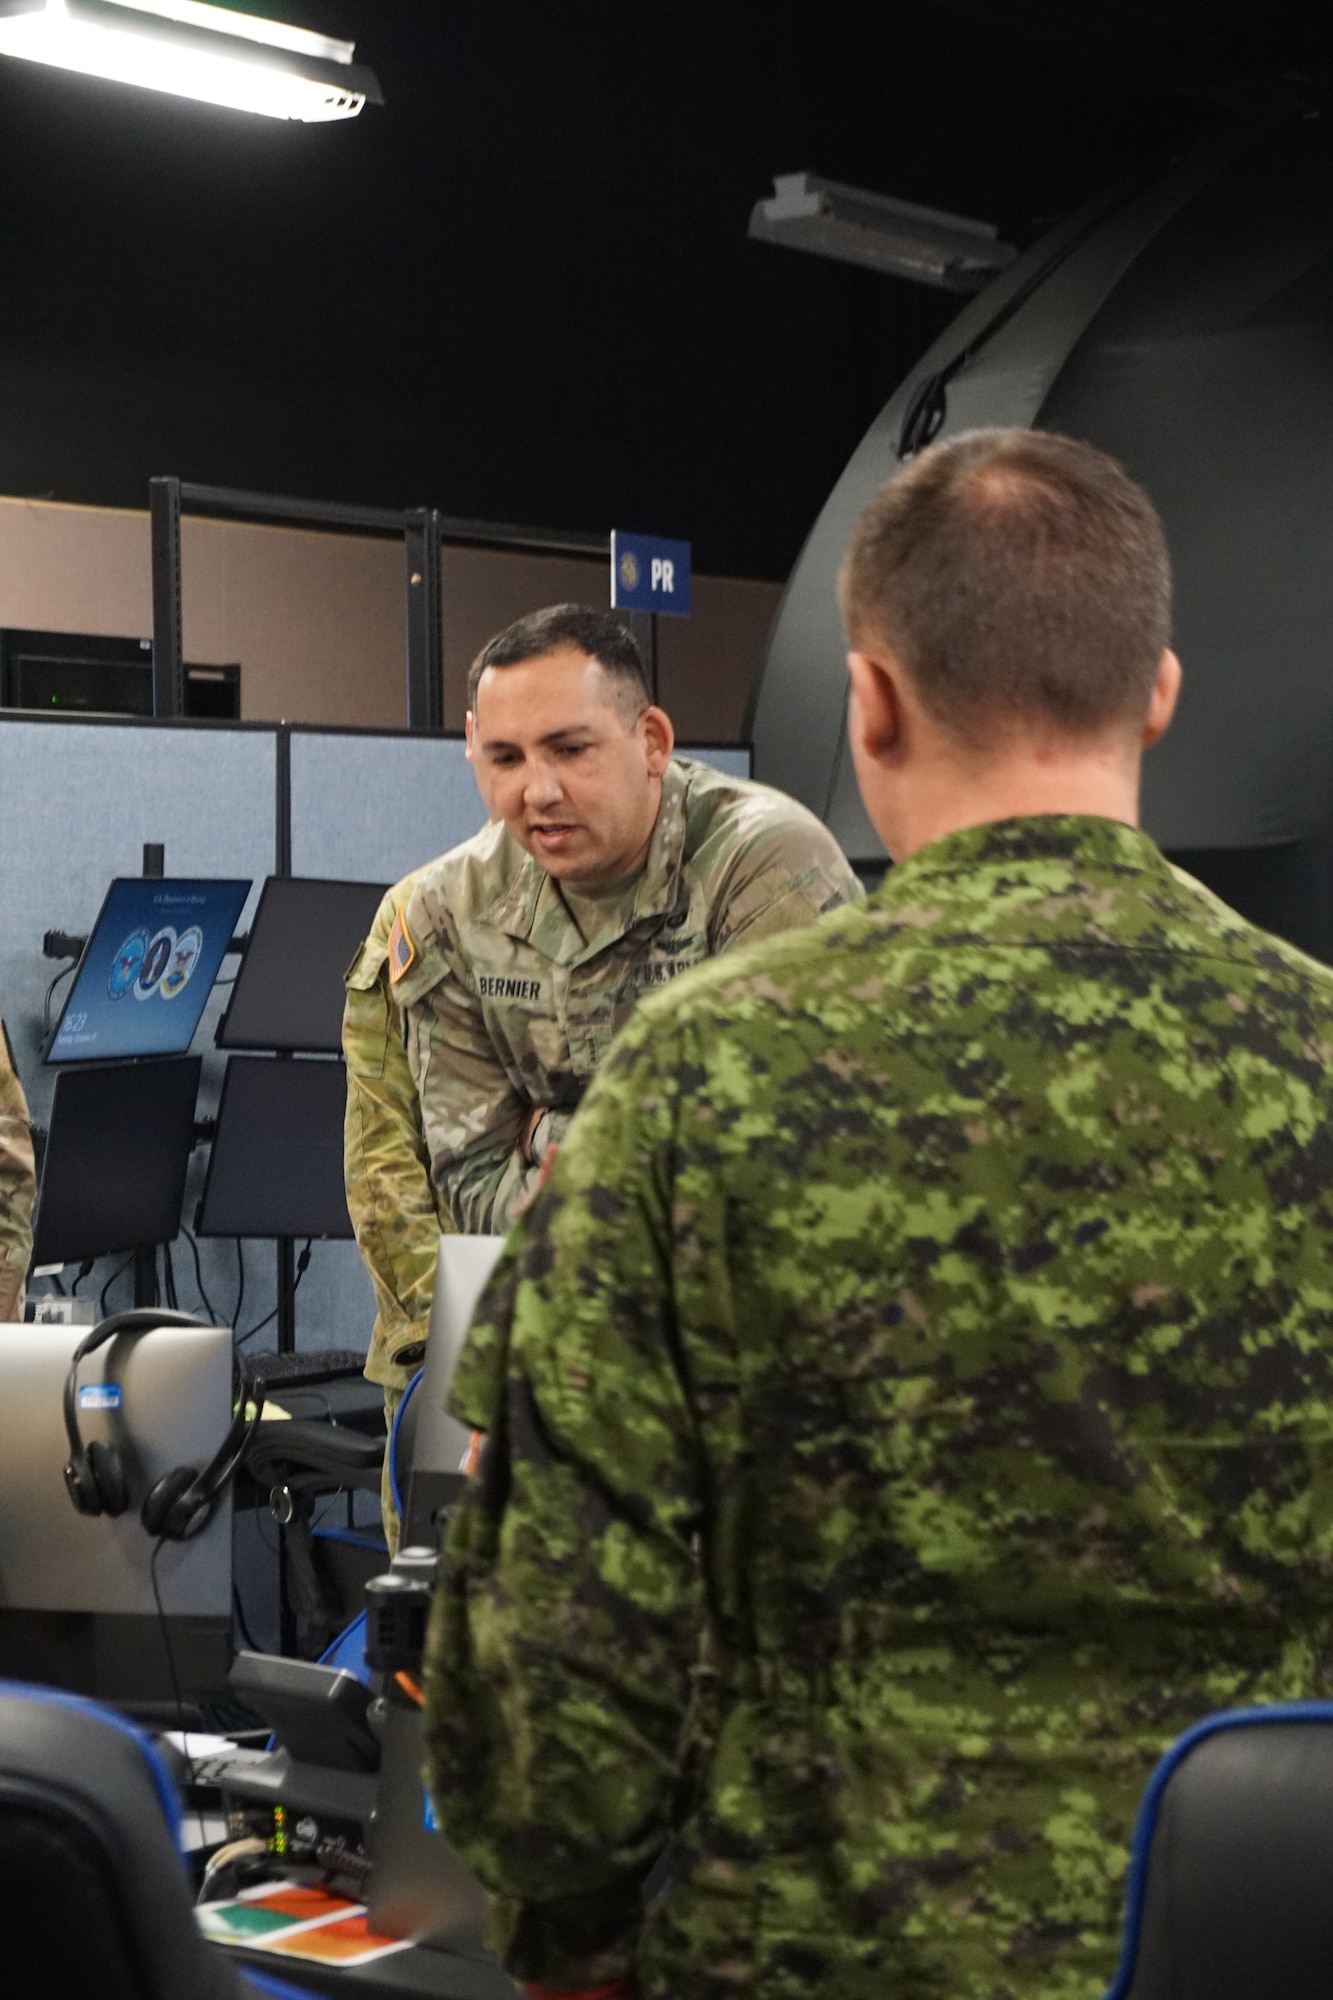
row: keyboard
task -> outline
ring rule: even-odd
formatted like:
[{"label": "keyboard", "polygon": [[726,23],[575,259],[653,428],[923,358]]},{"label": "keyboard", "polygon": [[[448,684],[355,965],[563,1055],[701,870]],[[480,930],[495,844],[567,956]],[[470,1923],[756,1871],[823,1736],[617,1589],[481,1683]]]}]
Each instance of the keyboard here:
[{"label": "keyboard", "polygon": [[365,1354],[344,1347],[287,1353],[261,1352],[246,1357],[245,1366],[253,1387],[269,1395],[284,1390],[316,1386],[350,1376],[361,1376],[365,1365]]}]

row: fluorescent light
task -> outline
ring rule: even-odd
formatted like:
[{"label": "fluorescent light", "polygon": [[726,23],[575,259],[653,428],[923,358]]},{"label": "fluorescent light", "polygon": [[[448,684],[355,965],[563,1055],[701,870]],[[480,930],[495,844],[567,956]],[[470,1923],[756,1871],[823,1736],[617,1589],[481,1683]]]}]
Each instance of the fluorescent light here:
[{"label": "fluorescent light", "polygon": [[137,13],[153,15],[187,25],[223,33],[317,59],[351,64],[355,45],[291,25],[245,14],[199,0],[109,0],[109,4],[124,6]]},{"label": "fluorescent light", "polygon": [[278,118],[317,122],[356,116],[366,102],[383,102],[373,71],[352,64],[354,45],[196,0],[0,0],[0,52],[96,77]]},{"label": "fluorescent light", "polygon": [[997,230],[989,224],[830,181],[808,173],[776,175],[773,195],[755,205],[749,224],[749,236],[962,293],[974,292],[1017,257],[1015,247],[999,240]]}]

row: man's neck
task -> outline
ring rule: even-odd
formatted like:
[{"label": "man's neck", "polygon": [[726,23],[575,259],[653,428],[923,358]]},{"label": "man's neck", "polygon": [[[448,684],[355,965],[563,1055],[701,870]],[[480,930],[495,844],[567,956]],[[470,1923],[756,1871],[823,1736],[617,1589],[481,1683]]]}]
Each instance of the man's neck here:
[{"label": "man's neck", "polygon": [[1023,756],[960,772],[956,767],[923,776],[894,805],[891,852],[900,861],[948,833],[1015,817],[1062,815],[1093,816],[1138,825],[1138,767],[1113,752],[1105,756]]}]

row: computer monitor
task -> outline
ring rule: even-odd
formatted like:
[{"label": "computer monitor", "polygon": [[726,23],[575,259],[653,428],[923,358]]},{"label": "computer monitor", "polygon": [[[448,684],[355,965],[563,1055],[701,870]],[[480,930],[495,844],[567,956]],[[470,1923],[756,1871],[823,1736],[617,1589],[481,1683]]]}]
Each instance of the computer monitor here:
[{"label": "computer monitor", "polygon": [[[71,1356],[88,1329],[44,1325],[0,1327],[0,1456],[5,1490],[0,1512],[0,1674],[49,1679],[112,1699],[171,1701],[172,1688],[150,1568],[155,1543],[140,1523],[139,1508],[148,1488],[175,1466],[206,1466],[226,1434],[232,1413],[232,1336],[229,1328],[161,1327],[133,1338],[112,1340],[79,1368],[81,1436],[116,1442],[126,1466],[130,1505],[119,1517],[80,1515],[70,1502],[62,1472],[69,1453],[61,1402]],[[209,1525],[191,1542],[162,1544],[155,1572],[181,1690],[220,1688],[227,1667],[232,1603],[231,1501],[226,1495]]]},{"label": "computer monitor", "polygon": [[111,884],[85,949],[45,1059],[50,1063],[70,1063],[185,1053],[191,1042],[251,886],[249,880],[117,878]]},{"label": "computer monitor", "polygon": [[439,1510],[455,1500],[463,1484],[462,1464],[470,1441],[470,1431],[446,1411],[450,1381],[478,1299],[490,1276],[505,1239],[501,1236],[445,1235],[440,1238],[423,1376],[414,1393],[411,1438],[406,1455],[410,1460],[403,1545],[435,1546]]},{"label": "computer monitor", "polygon": [[[371,1833],[370,1921],[374,1929],[459,1954],[477,1954],[484,1938],[485,1897],[475,1877],[435,1827],[420,1779],[424,1756],[421,1710],[391,1701],[385,1720],[378,1809]],[[412,1398],[415,1414],[410,1449],[411,1469],[402,1545],[436,1547],[439,1509],[456,1498],[464,1482],[460,1467],[470,1433],[444,1410],[448,1387],[477,1302],[503,1245],[502,1237],[453,1235],[440,1238],[424,1372]]]},{"label": "computer monitor", "polygon": [[201,1067],[199,1056],[179,1056],[147,1062],[61,1070],[56,1076],[34,1228],[34,1260],[37,1265],[58,1265],[173,1241],[179,1230]]},{"label": "computer monitor", "polygon": [[301,878],[269,877],[264,884],[241,965],[216,1037],[219,1048],[339,1054],[344,997],[343,975],[371,927],[386,885]]},{"label": "computer monitor", "polygon": [[232,1056],[227,1063],[208,1171],[196,1224],[203,1236],[298,1238],[350,1238],[353,1233],[347,1208],[343,1175],[343,1128],[346,1100],[346,1071],[341,1060]]}]

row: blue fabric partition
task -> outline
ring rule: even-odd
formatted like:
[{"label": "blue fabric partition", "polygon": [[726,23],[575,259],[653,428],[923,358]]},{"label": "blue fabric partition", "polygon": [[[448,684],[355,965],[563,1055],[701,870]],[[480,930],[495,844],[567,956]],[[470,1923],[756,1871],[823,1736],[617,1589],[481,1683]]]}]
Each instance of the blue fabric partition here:
[{"label": "blue fabric partition", "polygon": [[[291,736],[291,874],[358,881],[392,881],[471,836],[484,824],[485,814],[461,738],[393,732],[363,732],[293,728]],[[680,752],[736,776],[749,776],[751,757],[748,747],[682,747]]]},{"label": "blue fabric partition", "polygon": [[[92,925],[112,876],[140,876],[144,843],[161,842],[169,875],[246,876],[256,883],[241,922],[247,924],[263,879],[273,869],[276,850],[276,731],[260,727],[121,723],[0,715],[0,850],[4,856],[4,888],[0,903],[0,1010],[8,1024],[34,1118],[44,1123],[54,1074],[40,1065],[44,993],[58,965],[41,957],[42,936],[49,928],[84,934]],[[208,1051],[222,995],[215,993],[194,1045]],[[224,961],[224,978],[236,964]]]},{"label": "blue fabric partition", "polygon": [[[0,1013],[7,1020],[34,1120],[46,1123],[55,1073],[41,1063],[45,990],[60,966],[41,956],[45,931],[87,932],[112,876],[140,874],[144,842],[163,843],[167,875],[246,875],[256,884],[241,923],[248,924],[260,886],[287,847],[291,874],[387,883],[477,832],[485,816],[461,738],[280,726],[140,722],[0,714],[0,833],[5,861],[0,913]],[[373,1316],[372,1292],[353,1244],[318,1243],[297,1298],[298,1344],[365,1346]],[[220,1319],[235,1318],[240,1274],[234,1246],[218,1241],[200,1243],[204,1288]],[[274,1305],[274,1257],[264,1241],[246,1246],[242,1329],[254,1326]],[[193,1044],[205,1059],[199,1115],[214,1112],[224,1066],[213,1039],[226,990],[217,988]],[[749,748],[683,748],[683,752],[740,776],[750,771]],[[200,1304],[189,1245],[173,1248],[182,1305]],[[191,1226],[207,1162],[203,1146],[192,1159],[184,1221]],[[84,1296],[98,1296],[120,1260],[102,1260],[82,1286]],[[129,1303],[128,1274],[109,1294],[109,1308]],[[273,1344],[272,1327],[259,1334],[259,1346]],[[237,961],[227,959],[221,977],[230,978]]]},{"label": "blue fabric partition", "polygon": [[291,738],[291,874],[298,876],[389,883],[476,833],[486,819],[461,738],[390,733],[295,729]]}]

